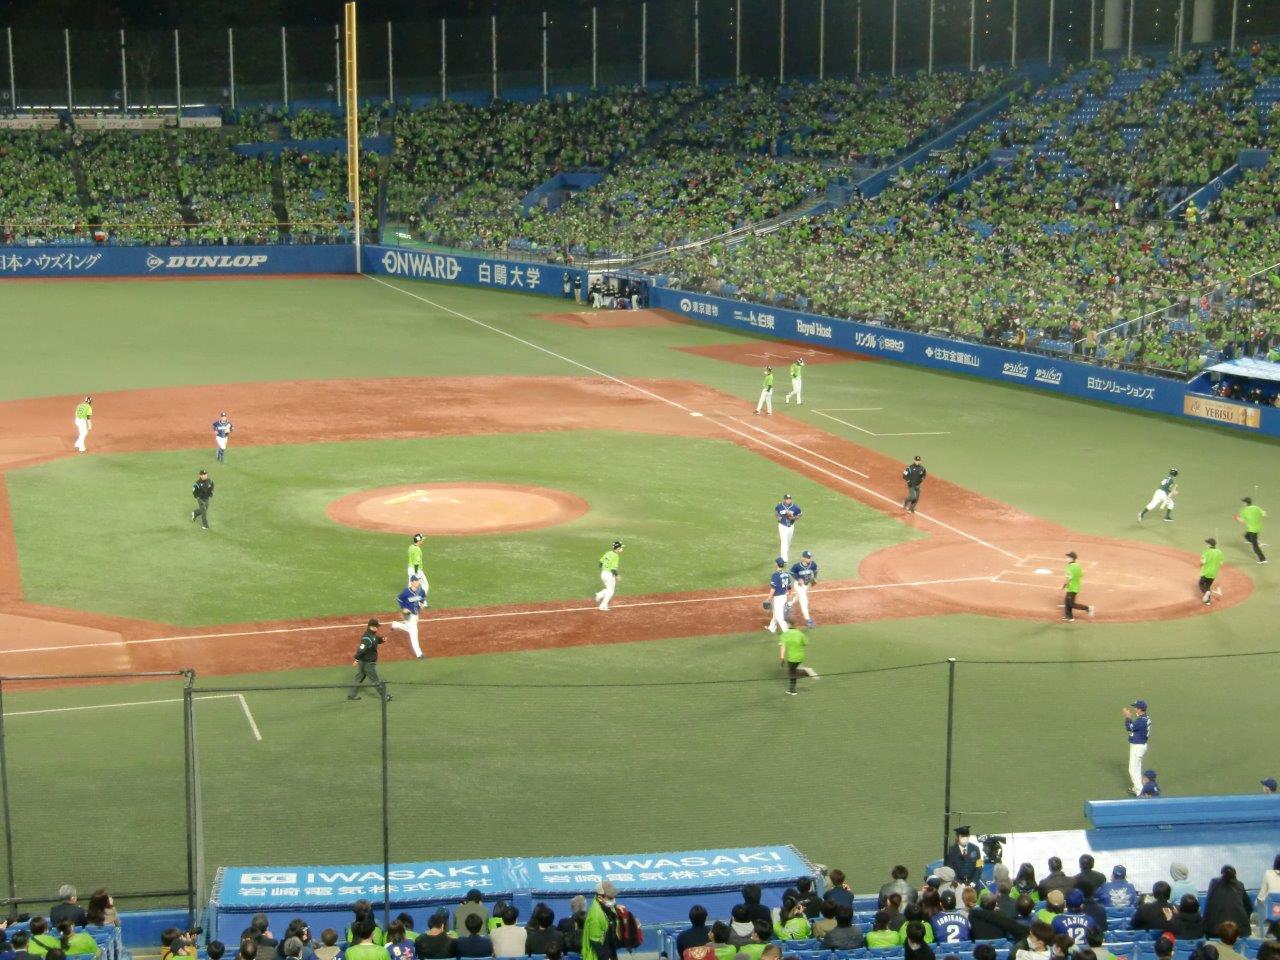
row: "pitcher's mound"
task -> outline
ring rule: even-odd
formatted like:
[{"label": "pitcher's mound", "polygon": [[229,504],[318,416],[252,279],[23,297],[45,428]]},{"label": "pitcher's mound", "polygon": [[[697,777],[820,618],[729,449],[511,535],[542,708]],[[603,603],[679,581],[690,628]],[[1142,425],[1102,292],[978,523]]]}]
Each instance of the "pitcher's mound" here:
[{"label": "pitcher's mound", "polygon": [[359,528],[409,534],[419,532],[429,536],[461,536],[530,530],[567,522],[585,514],[589,508],[587,502],[568,492],[538,487],[489,483],[465,483],[459,482],[391,486],[353,493],[330,503],[325,512],[335,522]]}]

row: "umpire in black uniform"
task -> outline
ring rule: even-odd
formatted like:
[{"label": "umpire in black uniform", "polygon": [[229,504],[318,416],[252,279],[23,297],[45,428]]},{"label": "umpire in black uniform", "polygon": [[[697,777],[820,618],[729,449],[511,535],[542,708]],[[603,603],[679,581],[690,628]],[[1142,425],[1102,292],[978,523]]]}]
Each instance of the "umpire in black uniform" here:
[{"label": "umpire in black uniform", "polygon": [[921,457],[917,455],[906,467],[902,472],[902,476],[907,486],[907,495],[903,502],[903,508],[912,513],[916,512],[916,507],[919,497],[921,484],[927,475],[927,471],[922,462]]},{"label": "umpire in black uniform", "polygon": [[200,470],[192,489],[193,496],[196,501],[197,506],[191,513],[191,521],[194,522],[199,517],[205,530],[209,530],[208,515],[209,502],[214,492],[214,483],[205,470]]},{"label": "umpire in black uniform", "polygon": [[[366,630],[362,636],[354,656],[354,663],[357,668],[347,700],[359,700],[359,685],[366,679],[377,688],[385,689],[377,671],[378,648],[386,639],[377,632],[381,622],[374,617],[368,621]],[[389,701],[393,698],[387,692],[385,699]]]}]

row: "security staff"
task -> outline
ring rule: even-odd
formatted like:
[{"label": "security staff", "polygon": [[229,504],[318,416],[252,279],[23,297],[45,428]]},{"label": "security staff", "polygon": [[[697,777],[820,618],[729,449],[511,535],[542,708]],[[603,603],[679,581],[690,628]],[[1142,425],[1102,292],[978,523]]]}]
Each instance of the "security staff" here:
[{"label": "security staff", "polygon": [[916,507],[920,492],[920,487],[927,475],[927,471],[922,462],[921,457],[917,455],[909,465],[903,470],[902,477],[907,486],[907,495],[903,502],[903,508],[912,513],[916,512]]},{"label": "security staff", "polygon": [[1268,562],[1259,545],[1259,538],[1262,526],[1262,520],[1266,515],[1265,510],[1254,504],[1251,497],[1245,497],[1241,500],[1244,505],[1236,516],[1236,521],[1244,523],[1246,532],[1244,537],[1246,541],[1250,543],[1258,563],[1263,565]]},{"label": "security staff", "polygon": [[974,883],[979,876],[981,868],[981,854],[977,845],[971,841],[970,826],[959,826],[955,828],[956,840],[946,851],[945,865],[955,870],[957,880],[966,885]]},{"label": "security staff", "polygon": [[209,526],[207,513],[209,502],[214,492],[214,483],[205,470],[200,470],[197,479],[193,485],[192,492],[197,504],[196,509],[191,512],[191,521],[194,522],[199,517],[202,522],[202,528],[208,530]]},{"label": "security staff", "polygon": [[[367,680],[377,688],[383,686],[377,672],[378,648],[386,639],[377,632],[381,622],[375,618],[368,621],[367,628],[360,640],[354,659],[356,670],[348,700],[360,699],[358,689],[362,681]],[[388,702],[393,698],[388,692],[385,697]]]}]

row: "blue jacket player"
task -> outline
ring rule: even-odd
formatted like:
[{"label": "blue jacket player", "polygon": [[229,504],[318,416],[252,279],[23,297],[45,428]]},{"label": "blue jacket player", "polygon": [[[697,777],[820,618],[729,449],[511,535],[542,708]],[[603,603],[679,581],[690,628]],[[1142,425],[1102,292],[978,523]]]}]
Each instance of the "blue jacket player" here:
[{"label": "blue jacket player", "polygon": [[801,556],[801,560],[791,566],[790,571],[794,587],[794,593],[807,627],[811,628],[815,625],[810,613],[808,598],[808,590],[818,580],[818,566],[810,551],[804,550]]},{"label": "blue jacket player", "polygon": [[939,945],[954,944],[970,941],[972,937],[970,924],[966,913],[956,909],[956,900],[954,890],[943,890],[940,896],[943,910],[930,918],[929,922],[933,930],[935,943]]},{"label": "blue jacket player", "polygon": [[784,558],[778,557],[775,561],[775,570],[770,577],[769,592],[764,605],[771,610],[771,620],[766,628],[770,633],[789,630],[790,626],[785,617],[785,608],[792,591],[793,583]]},{"label": "blue jacket player", "polygon": [[410,578],[407,587],[398,594],[396,599],[402,614],[402,622],[392,622],[391,628],[407,633],[416,658],[420,659],[424,656],[419,645],[418,628],[421,610],[426,604],[426,594],[422,587],[420,578],[416,575]]},{"label": "blue jacket player", "polygon": [[1151,728],[1151,719],[1148,713],[1148,706],[1145,700],[1138,699],[1122,711],[1129,745],[1128,770],[1131,782],[1130,793],[1137,797],[1142,789],[1142,779],[1143,762],[1148,748]]},{"label": "blue jacket player", "polygon": [[212,427],[217,448],[216,460],[223,463],[229,437],[233,430],[233,426],[224,410],[217,420],[213,421]]},{"label": "blue jacket player", "polygon": [[778,526],[780,541],[780,554],[783,562],[789,562],[789,552],[795,530],[795,524],[802,514],[802,509],[795,503],[788,492],[779,503],[775,505],[774,511]]}]

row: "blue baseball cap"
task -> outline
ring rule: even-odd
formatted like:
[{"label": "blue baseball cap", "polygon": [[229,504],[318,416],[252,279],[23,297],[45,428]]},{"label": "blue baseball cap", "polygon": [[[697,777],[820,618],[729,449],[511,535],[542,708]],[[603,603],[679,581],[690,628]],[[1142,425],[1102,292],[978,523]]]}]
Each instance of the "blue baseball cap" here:
[{"label": "blue baseball cap", "polygon": [[1156,771],[1152,770],[1147,770],[1143,772],[1143,776],[1148,779],[1153,780],[1157,779]]},{"label": "blue baseball cap", "polygon": [[1269,790],[1274,791],[1277,789],[1277,781],[1273,778],[1268,778],[1260,781],[1261,785],[1268,788]]},{"label": "blue baseball cap", "polygon": [[778,566],[784,566],[786,562],[785,559],[780,556],[775,559],[775,564]]},{"label": "blue baseball cap", "polygon": [[806,550],[802,552],[802,558],[807,558],[811,559],[812,555],[810,551]]},{"label": "blue baseball cap", "polygon": [[1140,699],[1135,701],[1131,705],[1132,707],[1146,711],[1148,708],[1147,701]]},{"label": "blue baseball cap", "polygon": [[1117,865],[1113,867],[1111,875],[1113,880],[1120,880],[1125,879],[1127,875],[1127,871],[1125,865]]},{"label": "blue baseball cap", "polygon": [[1078,889],[1073,889],[1067,892],[1065,900],[1068,907],[1074,908],[1078,908],[1084,904],[1084,894]]}]

